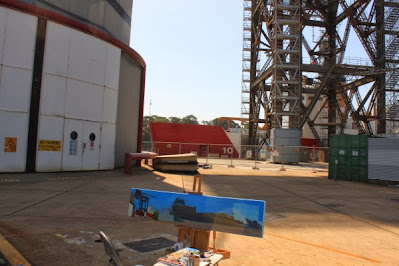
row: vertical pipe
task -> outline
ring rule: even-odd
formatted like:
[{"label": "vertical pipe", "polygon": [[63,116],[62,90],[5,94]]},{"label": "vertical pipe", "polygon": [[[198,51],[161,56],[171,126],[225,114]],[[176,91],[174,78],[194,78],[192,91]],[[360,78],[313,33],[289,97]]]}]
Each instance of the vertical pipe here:
[{"label": "vertical pipe", "polygon": [[[377,47],[376,56],[374,64],[377,69],[385,69],[385,45],[384,22],[384,0],[376,0],[375,6],[376,14],[376,21]],[[377,134],[382,134],[386,133],[386,85],[385,74],[381,74],[376,76],[376,82],[375,80],[377,95],[377,119]]]},{"label": "vertical pipe", "polygon": [[33,65],[32,78],[31,97],[29,119],[28,139],[27,150],[26,171],[31,173],[36,171],[36,158],[37,142],[38,134],[40,103],[40,99],[42,79],[43,69],[44,56],[46,33],[47,24],[47,20],[39,18],[37,24],[36,39],[34,61]]},{"label": "vertical pipe", "polygon": [[[336,63],[336,51],[337,47],[336,40],[337,38],[336,33],[337,17],[336,15],[338,7],[338,2],[332,1],[328,4],[327,25],[326,29],[328,38],[328,45],[329,53],[326,59],[328,67]],[[328,127],[328,135],[336,134],[336,126],[332,124],[336,123],[337,110],[336,109],[336,85],[335,85],[337,81],[330,79],[330,81],[326,84],[327,88],[328,102],[328,122],[331,123]]]},{"label": "vertical pipe", "polygon": [[234,151],[234,147],[232,144],[232,148],[231,146],[232,150],[232,153],[231,151],[230,156],[231,161],[229,167],[234,168],[233,163],[233,157]]},{"label": "vertical pipe", "polygon": [[207,153],[206,164],[208,164],[209,152],[209,144],[207,144]]}]

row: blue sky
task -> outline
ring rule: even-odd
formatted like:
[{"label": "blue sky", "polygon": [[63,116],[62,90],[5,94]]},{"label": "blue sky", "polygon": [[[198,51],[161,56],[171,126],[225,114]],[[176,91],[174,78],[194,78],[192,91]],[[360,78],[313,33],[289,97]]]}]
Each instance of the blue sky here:
[{"label": "blue sky", "polygon": [[[169,117],[174,116],[181,117],[191,114],[195,115],[199,121],[212,119],[222,116],[240,116],[241,106],[241,69],[242,47],[242,26],[243,0],[171,0],[167,1],[155,0],[134,0],[133,7],[131,42],[131,47],[142,55],[147,64],[146,92],[144,114],[149,116],[151,100],[151,114]],[[350,41],[345,57],[359,58],[368,58],[363,48],[352,29]],[[314,45],[312,35],[318,36],[321,32],[308,30],[310,45]],[[342,24],[338,29],[342,33],[346,24]]]},{"label": "blue sky", "polygon": [[192,0],[188,1],[176,0],[163,1],[159,0],[134,0],[133,7],[131,45],[144,59],[147,65],[146,91],[144,113],[149,115],[149,102],[152,101],[151,114],[154,115],[182,117],[191,114],[195,115],[199,121],[211,119],[222,116],[240,116],[241,100],[242,17],[242,0]]}]

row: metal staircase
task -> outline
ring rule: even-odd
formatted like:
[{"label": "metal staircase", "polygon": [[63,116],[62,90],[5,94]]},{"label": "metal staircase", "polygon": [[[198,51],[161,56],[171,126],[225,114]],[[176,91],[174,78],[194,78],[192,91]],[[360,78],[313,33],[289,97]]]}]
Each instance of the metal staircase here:
[{"label": "metal staircase", "polygon": [[[394,1],[384,1],[385,11],[386,13],[384,22],[385,40],[385,68],[398,69],[399,67],[399,25],[398,21],[399,15],[399,1]],[[387,93],[386,98],[386,110],[387,120],[395,120],[399,119],[399,103],[398,99],[399,87],[399,71],[397,70],[386,74],[386,89]]]},{"label": "metal staircase", "polygon": [[300,74],[301,52],[301,38],[300,13],[301,1],[298,0],[292,1],[288,4],[282,0],[276,0],[271,2],[272,16],[273,18],[272,23],[273,27],[271,36],[273,43],[272,47],[273,67],[273,77],[270,94],[272,117],[272,128],[299,128],[300,118],[300,111],[301,95],[300,86],[301,78]]},{"label": "metal staircase", "polygon": [[252,4],[252,0],[243,0],[243,39],[242,62],[242,72],[241,95],[241,117],[249,119],[250,107],[250,72],[251,50],[251,32]]}]

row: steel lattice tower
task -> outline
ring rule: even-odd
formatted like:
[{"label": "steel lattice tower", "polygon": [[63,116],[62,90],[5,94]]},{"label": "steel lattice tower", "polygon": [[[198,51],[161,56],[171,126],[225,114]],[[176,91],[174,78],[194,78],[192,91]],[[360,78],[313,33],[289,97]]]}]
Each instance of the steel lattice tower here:
[{"label": "steel lattice tower", "polygon": [[[334,1],[318,0],[307,1],[303,0],[244,0],[244,33],[243,74],[243,95],[242,115],[249,114],[249,144],[255,145],[258,124],[265,123],[267,130],[278,128],[309,129],[321,145],[326,143],[327,135],[344,133],[350,120],[359,134],[373,135],[398,130],[399,112],[398,88],[399,72],[397,70],[399,62],[399,0],[358,0],[352,1],[338,0]],[[360,43],[367,60],[347,58],[345,52],[352,46]],[[321,33],[315,38],[314,31]]]}]

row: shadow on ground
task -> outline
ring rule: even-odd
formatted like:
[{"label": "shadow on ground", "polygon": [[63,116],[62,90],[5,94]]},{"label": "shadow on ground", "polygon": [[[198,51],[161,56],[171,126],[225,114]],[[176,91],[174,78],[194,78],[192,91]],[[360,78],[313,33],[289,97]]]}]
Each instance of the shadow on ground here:
[{"label": "shadow on ground", "polygon": [[[310,174],[309,170],[288,170],[283,173],[273,170],[262,170],[230,169],[226,167],[217,167],[209,170],[199,170],[203,175],[203,193],[209,195],[257,199],[267,201],[264,239],[222,233],[218,233],[217,247],[232,250],[232,259],[223,262],[223,265],[313,264],[320,265],[329,260],[333,264],[372,264],[377,261],[391,263],[397,262],[397,253],[399,249],[399,201],[399,189],[367,184],[328,180],[325,173]],[[110,237],[116,247],[121,250],[122,260],[128,265],[140,264],[151,265],[163,254],[163,250],[145,253],[140,253],[126,247],[122,243],[162,236],[175,242],[177,231],[173,224],[148,220],[144,218],[128,218],[127,213],[131,187],[180,192],[192,188],[193,178],[191,174],[168,174],[152,171],[148,168],[136,168],[131,176],[124,175],[122,170],[99,172],[33,174],[1,174],[0,180],[15,180],[10,184],[0,183],[0,232],[34,265],[106,265],[107,260],[101,243],[96,242],[98,231],[102,230]]]}]

